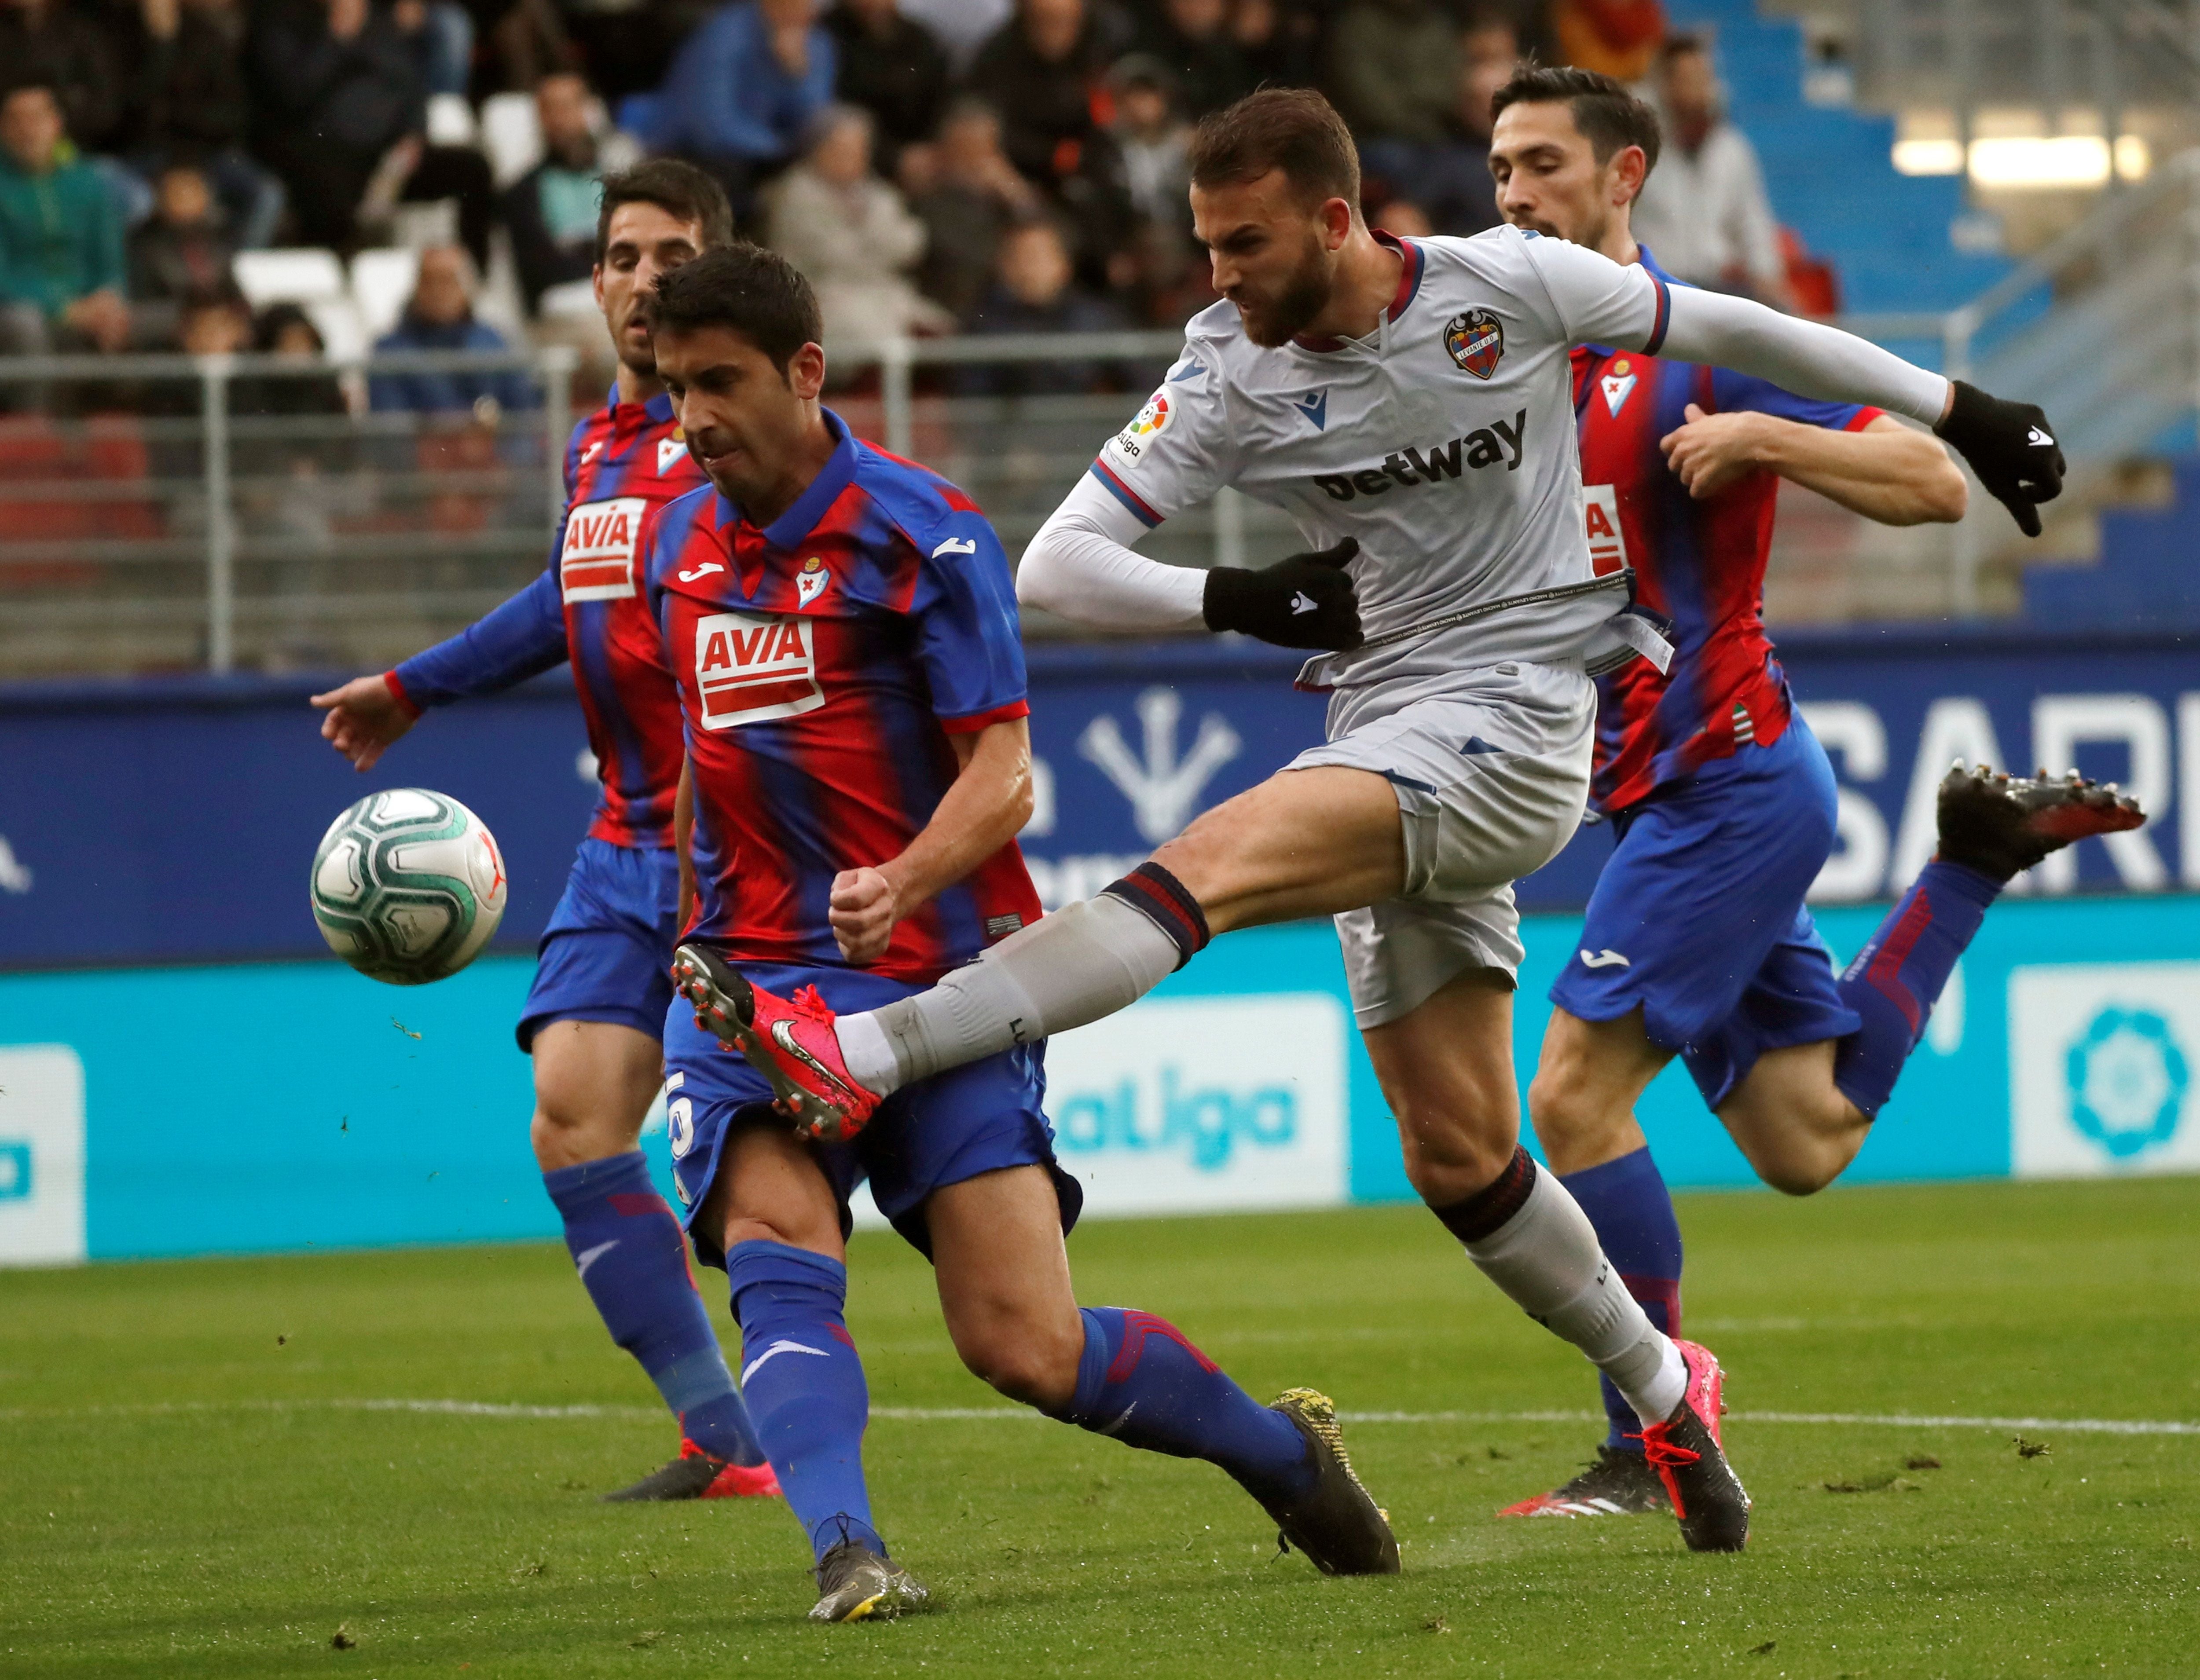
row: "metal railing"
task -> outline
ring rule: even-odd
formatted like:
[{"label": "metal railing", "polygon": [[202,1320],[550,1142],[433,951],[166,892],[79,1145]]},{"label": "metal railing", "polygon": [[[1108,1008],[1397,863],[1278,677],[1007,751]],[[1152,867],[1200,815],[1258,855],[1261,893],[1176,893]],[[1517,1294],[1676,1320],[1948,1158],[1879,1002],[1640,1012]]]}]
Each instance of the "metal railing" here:
[{"label": "metal railing", "polygon": [[[562,452],[571,421],[572,352],[555,346],[537,353],[411,353],[348,363],[277,356],[97,356],[0,359],[0,677],[195,668],[214,670],[361,663],[424,633],[469,621],[539,567],[563,501]],[[438,381],[437,400],[479,387],[486,397],[455,411],[426,412],[370,404],[369,390],[386,384],[401,400],[406,381]]]},{"label": "metal railing", "polygon": [[[562,505],[562,448],[572,419],[573,353],[556,347],[528,353],[411,355],[341,364],[258,356],[0,359],[0,678],[167,669],[371,668],[453,632],[522,586],[541,565]],[[1840,324],[1992,388],[2043,404],[2079,475],[2137,452],[2200,405],[2200,150],[2173,159],[1970,303],[1951,312],[1849,316]],[[1015,556],[1182,348],[1179,331],[1057,336],[952,338],[830,346],[834,404],[862,435],[943,472],[985,507]],[[1982,566],[2014,528],[1982,493],[1962,525],[1892,534],[1806,498],[1783,518],[1774,555],[1775,609],[1793,621],[1976,612]],[[1185,565],[1240,564],[1296,540],[1284,514],[1230,492],[1169,522],[1141,545],[1153,558]],[[413,413],[368,404],[370,383],[407,377],[526,379],[529,400],[450,413]],[[1035,633],[1068,630],[1034,614]]]}]

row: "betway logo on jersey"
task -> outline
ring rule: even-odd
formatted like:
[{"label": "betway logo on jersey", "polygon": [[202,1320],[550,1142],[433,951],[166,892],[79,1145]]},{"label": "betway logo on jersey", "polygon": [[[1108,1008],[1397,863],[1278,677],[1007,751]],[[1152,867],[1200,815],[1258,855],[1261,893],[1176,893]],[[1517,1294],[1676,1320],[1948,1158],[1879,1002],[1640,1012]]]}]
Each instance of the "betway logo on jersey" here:
[{"label": "betway logo on jersey", "polygon": [[1480,470],[1502,462],[1507,471],[1517,470],[1524,456],[1526,411],[1524,407],[1511,422],[1501,421],[1426,450],[1407,447],[1388,455],[1380,466],[1347,474],[1314,474],[1313,480],[1331,499],[1340,502],[1384,493],[1393,488],[1458,479],[1465,470]]},{"label": "betway logo on jersey", "polygon": [[704,727],[714,731],[801,715],[823,706],[824,697],[816,675],[811,621],[786,615],[733,612],[701,616],[696,627],[695,677]]},{"label": "betway logo on jersey", "polygon": [[640,497],[625,497],[576,505],[568,512],[559,564],[564,599],[568,602],[623,598],[635,594],[634,561],[647,503]]}]

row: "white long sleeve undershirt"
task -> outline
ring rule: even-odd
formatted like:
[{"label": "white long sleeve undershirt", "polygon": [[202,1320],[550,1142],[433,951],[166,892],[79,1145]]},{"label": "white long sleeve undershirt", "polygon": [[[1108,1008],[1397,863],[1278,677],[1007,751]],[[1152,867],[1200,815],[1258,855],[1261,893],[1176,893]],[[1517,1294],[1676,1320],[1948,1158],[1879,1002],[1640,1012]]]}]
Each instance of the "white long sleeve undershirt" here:
[{"label": "white long sleeve undershirt", "polygon": [[1202,610],[1206,576],[1203,570],[1156,563],[1137,553],[1128,545],[1148,528],[1087,473],[1036,534],[1024,552],[1015,580],[1019,602],[1093,627],[1114,631],[1176,632],[1205,627]]},{"label": "white long sleeve undershirt", "polygon": [[1839,330],[1776,311],[1747,299],[1686,287],[1669,287],[1670,311],[1666,337],[1654,353],[1663,358],[1723,367],[1766,380],[1802,397],[1875,405],[1932,425],[1942,419],[1950,386],[1945,376],[1918,368],[1877,346]]}]

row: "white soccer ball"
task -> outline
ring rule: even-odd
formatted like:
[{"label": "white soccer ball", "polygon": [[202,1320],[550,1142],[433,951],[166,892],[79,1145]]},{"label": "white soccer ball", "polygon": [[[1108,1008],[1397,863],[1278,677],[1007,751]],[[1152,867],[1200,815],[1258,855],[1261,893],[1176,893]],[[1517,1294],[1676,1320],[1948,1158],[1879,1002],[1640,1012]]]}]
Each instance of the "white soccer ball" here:
[{"label": "white soccer ball", "polygon": [[309,883],[313,915],[329,946],[360,972],[388,983],[407,985],[430,983],[455,974],[474,959],[496,932],[506,907],[508,884],[498,844],[481,820],[459,801],[425,789],[405,788],[372,793],[348,808],[330,827],[317,849]]}]

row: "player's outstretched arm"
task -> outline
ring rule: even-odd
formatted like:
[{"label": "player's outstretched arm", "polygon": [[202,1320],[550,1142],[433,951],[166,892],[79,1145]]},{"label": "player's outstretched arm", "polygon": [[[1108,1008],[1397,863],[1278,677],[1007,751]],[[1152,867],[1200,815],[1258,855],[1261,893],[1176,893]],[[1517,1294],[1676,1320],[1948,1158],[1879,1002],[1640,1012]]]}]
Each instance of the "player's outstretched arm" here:
[{"label": "player's outstretched arm", "polygon": [[832,883],[828,917],[842,954],[850,962],[868,963],[885,954],[895,924],[962,878],[1013,838],[1031,818],[1033,796],[1027,720],[1021,718],[991,723],[980,731],[950,734],[959,763],[959,772],[925,826],[898,856],[877,866],[841,872]]},{"label": "player's outstretched arm", "polygon": [[1966,509],[1967,484],[1940,440],[1882,413],[1858,430],[1844,430],[1746,409],[1708,414],[1689,403],[1683,424],[1659,441],[1669,464],[1695,499],[1708,498],[1747,473],[1769,470],[1876,522],[1894,526],[1957,521]]},{"label": "player's outstretched arm", "polygon": [[1345,567],[1358,551],[1351,539],[1319,552],[1295,556],[1265,569],[1216,568],[1207,571],[1160,564],[1136,553],[1129,545],[1148,528],[1089,476],[1080,481],[1027,546],[1016,579],[1019,602],[1094,627],[1120,631],[1175,632],[1199,628],[1240,632],[1282,646],[1312,650],[1349,650],[1362,640],[1355,593]]},{"label": "player's outstretched arm", "polygon": [[1965,458],[1989,493],[2004,504],[2028,537],[2041,530],[2037,507],[2060,494],[2066,464],[2043,411],[2035,405],[2010,402],[1915,366],[1875,345],[1834,328],[1780,313],[1749,300],[1682,286],[1668,289],[1670,318],[1661,345],[1642,347],[1674,358],[1727,367],[1758,376],[1805,396],[1876,405],[1926,423]]}]

